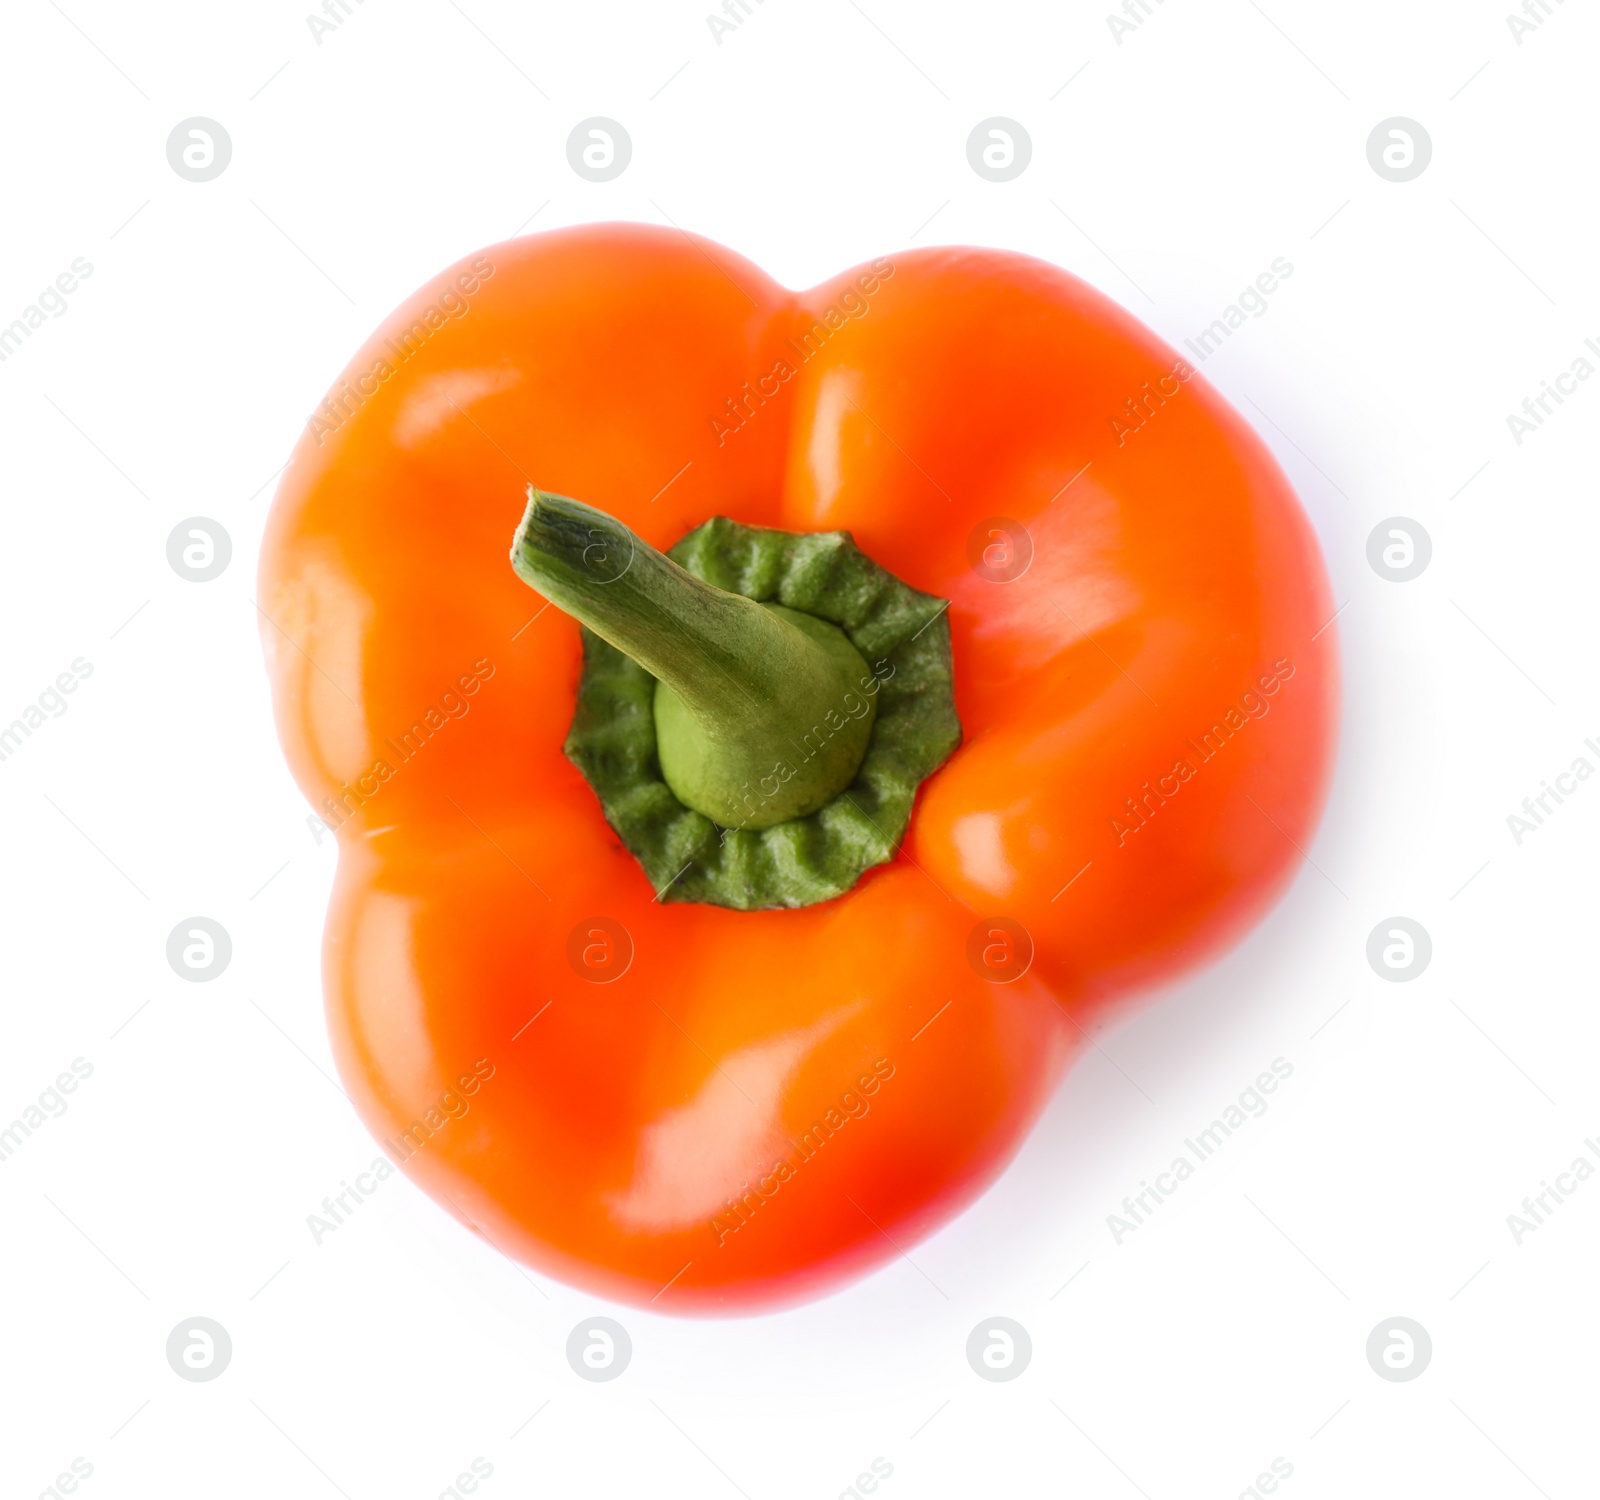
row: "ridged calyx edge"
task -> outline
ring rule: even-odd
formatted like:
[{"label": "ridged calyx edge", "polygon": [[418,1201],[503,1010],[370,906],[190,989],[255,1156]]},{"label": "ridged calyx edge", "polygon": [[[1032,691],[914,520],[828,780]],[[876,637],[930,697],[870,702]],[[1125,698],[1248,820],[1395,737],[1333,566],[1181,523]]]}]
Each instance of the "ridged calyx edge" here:
[{"label": "ridged calyx edge", "polygon": [[[907,585],[861,552],[847,532],[797,533],[748,526],[719,516],[682,538],[666,555],[703,582],[757,600],[800,610],[839,626],[870,666],[859,701],[876,696],[876,718],[864,758],[853,782],[815,812],[762,829],[722,827],[678,801],[661,774],[653,709],[655,680],[642,666],[582,626],[583,660],[575,713],[563,750],[597,794],[607,820],[642,867],[661,901],[698,902],[745,910],[807,906],[847,893],[866,871],[893,858],[908,827],[917,788],[958,747],[962,731],[955,711],[951,646],[945,601]],[[838,730],[824,721],[795,748],[798,757]],[[841,701],[838,722],[860,706]]]}]

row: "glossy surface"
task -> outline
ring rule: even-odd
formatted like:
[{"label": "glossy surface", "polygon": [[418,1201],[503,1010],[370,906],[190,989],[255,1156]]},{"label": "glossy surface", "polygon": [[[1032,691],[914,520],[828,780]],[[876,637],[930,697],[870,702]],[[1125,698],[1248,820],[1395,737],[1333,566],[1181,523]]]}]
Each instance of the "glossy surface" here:
[{"label": "glossy surface", "polygon": [[[497,245],[439,277],[386,322],[346,372],[346,414],[323,407],[282,480],[262,555],[260,603],[279,726],[293,772],[316,808],[351,785],[324,951],[328,1015],[342,1077],[365,1120],[419,1183],[501,1249],[560,1279],[665,1312],[748,1311],[815,1294],[888,1259],[970,1202],[1015,1152],[1100,1005],[1212,955],[1266,911],[1312,838],[1330,770],[1338,699],[1332,607],[1316,543],[1284,477],[1243,421],[1145,329],[1072,276],[1030,259],[983,250],[917,250],[793,295],[720,246],[645,226],[592,226]],[[529,482],[606,508],[662,549],[712,514],[797,530],[848,528],[865,551],[912,585],[949,598],[964,746],[924,786],[903,853],[842,899],[802,910],[749,913],[659,902],[562,751],[578,666],[578,627],[515,578],[506,556]],[[1027,528],[1032,561],[1009,583],[982,576],[1015,569],[993,517]],[[1146,388],[1168,393],[1130,433]]]}]

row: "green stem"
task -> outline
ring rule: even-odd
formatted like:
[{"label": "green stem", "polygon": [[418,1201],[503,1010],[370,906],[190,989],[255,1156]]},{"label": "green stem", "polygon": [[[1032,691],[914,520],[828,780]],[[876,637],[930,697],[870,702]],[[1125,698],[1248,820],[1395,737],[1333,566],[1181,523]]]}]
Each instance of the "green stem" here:
[{"label": "green stem", "polygon": [[701,582],[604,511],[529,487],[529,503],[513,544],[510,560],[519,577],[657,678],[654,706],[661,773],[678,799],[721,825],[758,829],[815,811],[851,783],[868,746],[876,704],[873,674],[841,629],[814,616],[773,604],[762,604]]}]

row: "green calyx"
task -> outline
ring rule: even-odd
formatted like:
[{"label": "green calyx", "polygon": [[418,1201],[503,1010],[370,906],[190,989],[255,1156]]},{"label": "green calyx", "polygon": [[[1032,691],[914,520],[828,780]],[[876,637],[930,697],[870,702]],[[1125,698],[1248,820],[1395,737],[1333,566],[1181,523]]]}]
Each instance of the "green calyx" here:
[{"label": "green calyx", "polygon": [[593,787],[608,819],[664,901],[698,901],[746,910],[807,905],[845,893],[868,868],[891,859],[907,828],[917,787],[959,744],[944,601],[905,585],[859,551],[846,532],[794,534],[714,518],[662,555],[602,511],[530,488],[528,507],[512,548],[517,575],[583,624],[583,670],[565,752]]}]

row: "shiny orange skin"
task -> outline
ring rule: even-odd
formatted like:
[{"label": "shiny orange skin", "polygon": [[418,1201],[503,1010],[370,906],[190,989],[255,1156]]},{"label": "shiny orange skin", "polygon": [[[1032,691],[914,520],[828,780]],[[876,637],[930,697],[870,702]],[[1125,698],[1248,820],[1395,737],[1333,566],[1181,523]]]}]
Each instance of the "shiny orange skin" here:
[{"label": "shiny orange skin", "polygon": [[[362,1117],[389,1148],[412,1126],[409,1175],[499,1249],[564,1282],[665,1313],[750,1313],[819,1294],[892,1258],[974,1200],[1017,1150],[1094,1017],[1113,999],[1183,972],[1239,937],[1280,894],[1314,833],[1332,766],[1338,698],[1333,609],[1318,547],[1285,476],[1238,415],[1148,330],[1070,274],[1014,253],[957,248],[910,251],[793,294],[723,247],[667,229],[602,224],[509,241],[442,274],[388,319],[344,374],[349,390],[430,305],[440,327],[299,442],[277,495],[261,559],[260,602],[278,725],[293,774],[317,809],[350,783],[323,969],[338,1068]],[[714,514],[798,531],[842,528],[902,580],[948,599],[963,746],[923,787],[903,851],[841,899],[804,909],[753,913],[659,901],[561,747],[573,711],[579,628],[516,580],[506,558],[528,483],[608,509],[662,549]],[[1035,556],[1015,582],[989,582],[969,566],[969,536],[996,515],[1027,527]],[[1023,924],[1036,950],[1022,977],[993,983],[969,962],[969,935],[996,915]],[[600,917],[631,935],[631,966],[604,984],[583,968]],[[403,763],[390,747],[433,705],[439,726]],[[1191,746],[1232,708],[1240,723],[1207,761]],[[1135,431],[1126,408],[1164,378],[1174,388]],[[830,305],[841,328],[799,340]],[[750,388],[742,427],[727,413]]]}]

